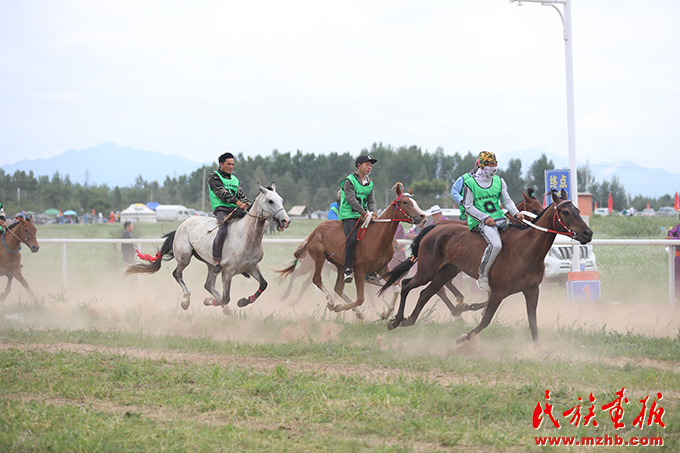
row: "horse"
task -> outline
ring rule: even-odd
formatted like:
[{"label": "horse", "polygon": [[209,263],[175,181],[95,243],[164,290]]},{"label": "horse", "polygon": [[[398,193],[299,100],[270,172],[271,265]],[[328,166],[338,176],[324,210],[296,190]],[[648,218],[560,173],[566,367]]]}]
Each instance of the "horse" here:
[{"label": "horse", "polygon": [[[353,231],[349,234],[357,234],[362,237],[357,245],[353,267],[357,296],[356,301],[352,301],[344,292],[344,281],[343,277],[345,244],[346,240],[341,220],[329,220],[322,222],[294,252],[295,260],[284,269],[275,270],[285,278],[294,272],[298,262],[309,253],[315,264],[315,268],[312,282],[325,293],[328,310],[336,312],[353,309],[359,319],[363,319],[363,315],[358,309],[364,302],[365,275],[376,272],[381,278],[388,273],[388,264],[394,254],[393,243],[399,221],[405,221],[415,224],[421,224],[427,216],[419,207],[411,192],[404,192],[402,183],[398,182],[394,186],[396,197],[379,217],[376,221],[371,221],[366,228],[360,227],[358,232]],[[332,294],[324,287],[321,277],[321,270],[326,259],[336,267],[337,275],[334,290],[347,304],[343,305],[333,303]],[[395,285],[392,306],[398,294],[398,289]]]},{"label": "horse", "polygon": [[[522,292],[525,298],[530,330],[534,344],[538,345],[538,333],[536,315],[540,285],[544,272],[544,259],[551,247],[557,234],[563,234],[584,244],[591,242],[593,233],[580,216],[579,211],[568,198],[564,189],[559,195],[553,190],[551,194],[553,202],[532,222],[524,222],[531,227],[510,228],[502,233],[503,247],[490,272],[489,281],[490,288],[486,309],[478,326],[457,339],[458,344],[470,340],[488,326],[502,300],[511,294]],[[442,286],[462,271],[473,278],[478,279],[478,267],[487,244],[481,235],[470,231],[466,225],[451,224],[428,227],[416,238],[418,245],[416,258],[419,264],[415,277],[403,280],[400,305],[397,315],[388,324],[388,329],[412,325],[427,302]],[[411,268],[415,262],[408,260],[401,263],[388,275],[388,280],[379,291],[384,292]],[[421,291],[415,308],[408,320],[403,318],[406,298],[412,289],[430,283]]]},{"label": "horse", "polygon": [[[456,300],[455,306],[448,297],[444,288],[440,289],[436,294],[442,300],[449,310],[454,318],[458,318],[466,311],[475,311],[486,307],[486,303],[465,304],[464,299],[464,295],[454,286],[452,281],[445,283],[444,287],[453,293]],[[536,216],[543,210],[543,204],[535,197],[533,188],[529,187],[526,191],[522,193],[523,199],[516,206],[519,211],[528,212]],[[438,224],[466,224],[466,222],[462,222],[458,220],[441,220]],[[509,219],[513,221],[513,218],[506,214]],[[395,308],[392,306],[390,312]],[[387,319],[386,315],[383,319]]]},{"label": "horse", "polygon": [[14,277],[20,282],[34,301],[37,300],[28,283],[22,274],[21,267],[21,255],[20,251],[22,243],[28,246],[32,253],[38,252],[39,246],[37,239],[37,230],[33,222],[32,216],[27,219],[20,216],[18,216],[12,224],[4,228],[1,238],[3,246],[0,250],[0,275],[5,275],[8,279],[6,287],[4,291],[0,296],[0,301],[4,301],[7,297],[11,290],[11,284]]},{"label": "horse", "polygon": [[261,295],[268,285],[259,268],[258,264],[263,257],[262,242],[266,221],[276,224],[280,232],[290,225],[290,220],[283,206],[283,202],[273,181],[268,188],[257,184],[260,192],[245,216],[231,221],[227,238],[223,247],[221,272],[223,287],[222,296],[215,288],[216,276],[212,271],[212,246],[216,235],[217,225],[214,218],[196,216],[188,218],[174,231],[162,236],[166,238],[154,262],[128,265],[125,274],[145,273],[149,274],[157,272],[161,267],[162,260],[176,259],[178,265],[172,274],[182,289],[181,307],[186,311],[189,307],[191,294],[183,280],[182,273],[189,264],[192,256],[205,263],[208,269],[208,273],[204,287],[213,297],[209,297],[204,300],[205,306],[222,306],[224,314],[229,314],[230,290],[232,279],[235,275],[242,274],[247,277],[253,276],[259,283],[258,291],[247,298],[242,298],[236,303],[240,307],[244,307],[254,302]]}]

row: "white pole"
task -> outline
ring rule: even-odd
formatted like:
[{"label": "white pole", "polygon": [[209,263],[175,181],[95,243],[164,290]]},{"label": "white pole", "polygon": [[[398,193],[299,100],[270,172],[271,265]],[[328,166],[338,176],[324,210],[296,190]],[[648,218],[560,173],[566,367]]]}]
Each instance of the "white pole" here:
[{"label": "white pole", "polygon": [[564,28],[565,50],[565,62],[566,82],[567,104],[568,140],[569,166],[572,191],[572,202],[578,209],[577,163],[576,165],[575,135],[574,91],[573,80],[573,68],[572,45],[571,20],[571,15],[570,0],[564,1]]},{"label": "white pole", "polygon": [[675,306],[675,246],[668,246],[669,254],[669,306]]},{"label": "white pole", "polygon": [[62,245],[62,281],[63,289],[66,290],[67,286],[67,267],[66,248],[66,244],[65,241]]}]

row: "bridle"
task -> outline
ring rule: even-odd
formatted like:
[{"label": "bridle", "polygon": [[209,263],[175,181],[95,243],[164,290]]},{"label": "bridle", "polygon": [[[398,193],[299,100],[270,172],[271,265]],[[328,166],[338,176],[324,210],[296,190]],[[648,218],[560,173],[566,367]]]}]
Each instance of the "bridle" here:
[{"label": "bridle", "polygon": [[[28,245],[28,241],[33,239],[37,239],[37,236],[33,236],[23,239],[16,234],[12,230],[9,226],[4,229],[1,239],[4,246],[6,250],[10,253],[18,253],[21,249],[21,243]],[[5,239],[5,235],[7,232],[11,233],[14,237],[18,239],[20,243],[17,250],[12,250],[6,243]],[[20,222],[18,227],[21,227]]]},{"label": "bridle", "polygon": [[[571,200],[563,200],[555,205],[552,222],[552,229],[550,229],[538,226],[528,220],[524,219],[524,223],[529,226],[533,228],[543,232],[564,235],[573,239],[577,238],[578,234],[565,224],[559,215],[558,211],[559,207],[567,203],[571,203]],[[566,231],[560,231],[556,230],[556,222],[563,227]],[[533,213],[525,212],[523,214],[527,215],[530,217],[536,217]]]},{"label": "bridle", "polygon": [[[259,214],[253,214],[248,211],[245,212],[250,216],[255,218],[259,220],[269,220],[269,218],[264,215],[262,215],[266,212],[271,212],[264,209],[266,208],[262,207],[260,209],[260,204],[258,201],[258,204]],[[281,211],[285,210],[283,206],[281,208],[271,214],[271,219],[273,220],[277,219],[274,217]],[[259,198],[260,194],[256,199]]]},{"label": "bridle", "polygon": [[413,223],[413,218],[409,215],[400,207],[398,203],[403,197],[407,197],[412,198],[412,195],[407,192],[403,192],[395,198],[390,204],[395,206],[397,211],[407,218],[403,219],[396,218],[394,219],[380,219],[377,221],[382,221],[399,222],[403,221]]}]

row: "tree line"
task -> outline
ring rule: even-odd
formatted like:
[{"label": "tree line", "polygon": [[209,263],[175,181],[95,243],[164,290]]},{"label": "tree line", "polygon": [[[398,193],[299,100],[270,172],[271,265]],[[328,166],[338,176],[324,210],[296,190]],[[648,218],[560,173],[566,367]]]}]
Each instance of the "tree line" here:
[{"label": "tree line", "polygon": [[[216,161],[214,165],[202,167],[191,173],[173,178],[167,177],[162,183],[146,180],[140,175],[133,186],[125,187],[71,183],[69,176],[56,172],[51,176],[36,176],[31,172],[17,171],[11,175],[0,169],[0,193],[6,214],[12,215],[23,210],[39,213],[51,208],[63,210],[71,209],[81,214],[95,212],[107,213],[122,211],[131,204],[153,201],[163,204],[180,204],[198,210],[211,211],[205,176],[218,168]],[[334,201],[341,182],[354,168],[355,156],[348,152],[324,154],[280,152],[275,149],[270,156],[247,157],[238,153],[234,173],[238,176],[245,192],[252,201],[257,194],[257,182],[264,185],[274,182],[287,208],[297,205],[305,205],[311,210],[325,210]],[[370,148],[363,149],[359,154],[368,154],[379,161],[373,168],[372,177],[378,207],[385,207],[394,197],[393,185],[397,182],[403,183],[406,189],[412,188],[416,198],[424,210],[437,203],[442,208],[455,206],[450,194],[450,187],[456,179],[473,168],[477,155],[470,152],[447,155],[441,147],[431,153],[415,146],[397,148],[375,142]],[[645,208],[648,201],[651,208],[673,205],[673,198],[669,193],[657,199],[640,196],[629,198],[618,178],[613,177],[608,181],[597,182],[591,174],[588,178],[588,189],[600,207],[606,207],[610,192],[615,209],[620,210],[632,206],[639,210]],[[544,154],[524,170],[520,159],[510,159],[506,169],[497,172],[506,180],[511,197],[518,203],[521,199],[521,192],[530,186],[540,194],[544,187],[544,171],[556,167]],[[577,170],[578,190],[585,191],[587,173],[584,167]]]}]

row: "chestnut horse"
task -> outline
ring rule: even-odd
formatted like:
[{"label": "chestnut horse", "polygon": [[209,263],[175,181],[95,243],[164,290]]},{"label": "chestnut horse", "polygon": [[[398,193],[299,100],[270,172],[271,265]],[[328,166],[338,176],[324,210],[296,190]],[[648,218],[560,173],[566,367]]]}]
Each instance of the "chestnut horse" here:
[{"label": "chestnut horse", "polygon": [[[463,311],[475,311],[485,307],[487,303],[464,304],[464,295],[454,286],[452,281],[445,283],[444,287],[453,293],[456,300],[456,305],[449,299],[444,288],[441,288],[436,294],[445,304],[454,318],[460,317]],[[535,197],[533,188],[528,188],[526,193],[522,193],[523,200],[517,204],[517,209],[520,211],[528,212],[536,216],[543,210],[543,204]],[[459,220],[441,220],[438,225],[451,224],[467,225],[467,223]],[[387,314],[381,318],[386,319],[395,307],[393,303],[386,312]],[[412,242],[412,248],[418,245]],[[515,219],[507,215],[511,221]]]},{"label": "chestnut horse", "polygon": [[[551,247],[557,234],[564,234],[585,244],[591,241],[593,233],[580,216],[579,211],[566,196],[563,189],[559,197],[555,190],[551,194],[553,202],[539,215],[529,227],[511,227],[501,233],[503,247],[490,272],[490,289],[486,309],[478,326],[468,333],[458,338],[457,343],[469,340],[488,326],[502,300],[512,294],[521,292],[525,295],[529,325],[533,341],[537,344],[538,338],[536,315],[540,285],[544,274],[544,259]],[[412,325],[427,302],[442,286],[462,271],[473,278],[478,279],[478,267],[487,244],[480,234],[470,231],[466,225],[451,224],[428,227],[415,239],[419,241],[418,257],[419,266],[414,277],[403,281],[400,305],[397,315],[387,324],[390,330],[396,327]],[[421,291],[416,307],[408,319],[404,320],[404,307],[407,296],[412,289],[430,283]],[[381,291],[385,290],[407,272],[415,263],[408,260],[401,263],[388,275],[388,279]]]},{"label": "chestnut horse", "polygon": [[[365,279],[366,274],[375,273],[382,277],[388,273],[388,265],[394,254],[393,243],[399,221],[406,221],[416,224],[422,223],[426,216],[412,196],[410,192],[403,192],[403,185],[399,182],[393,187],[396,197],[379,217],[377,221],[371,221],[367,228],[351,232],[362,237],[357,245],[353,267],[357,296],[357,301],[352,301],[344,292],[344,281],[343,277],[345,245],[346,239],[341,221],[329,220],[322,222],[294,252],[295,261],[287,267],[275,271],[285,277],[293,273],[298,262],[308,253],[314,261],[315,267],[312,283],[323,291],[326,297],[328,309],[337,312],[350,309],[354,309],[358,318],[362,319],[363,315],[356,309],[363,304]],[[322,268],[326,259],[336,267],[337,275],[334,290],[346,303],[345,305],[334,305],[331,294],[324,286],[321,277]],[[395,287],[393,306],[399,289]]]},{"label": "chestnut horse", "polygon": [[32,217],[25,218],[18,216],[12,224],[4,228],[1,237],[3,247],[0,247],[0,275],[5,275],[8,279],[7,285],[4,291],[0,296],[0,301],[4,301],[10,292],[11,288],[12,279],[15,278],[21,283],[33,300],[37,300],[28,283],[22,274],[21,267],[21,255],[20,251],[22,243],[28,246],[33,254],[39,251],[39,246],[36,235],[37,230],[32,221]]}]

